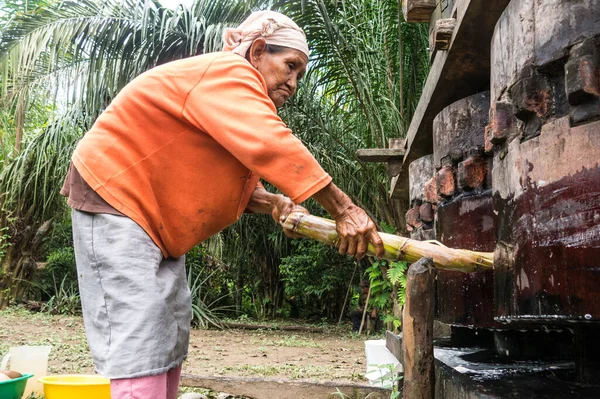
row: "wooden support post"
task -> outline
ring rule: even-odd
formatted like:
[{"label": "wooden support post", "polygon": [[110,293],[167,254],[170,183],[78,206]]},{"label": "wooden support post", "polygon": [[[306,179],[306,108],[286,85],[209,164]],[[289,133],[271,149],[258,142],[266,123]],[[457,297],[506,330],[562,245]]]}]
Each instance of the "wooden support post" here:
[{"label": "wooden support post", "polygon": [[423,258],[410,266],[407,277],[406,298],[403,315],[403,338],[402,342],[404,377],[403,394],[405,399],[434,399],[434,381],[433,324],[434,317],[435,269],[431,258]]},{"label": "wooden support post", "polygon": [[402,0],[402,6],[404,17],[407,22],[429,22],[432,14],[436,7],[436,0]]}]

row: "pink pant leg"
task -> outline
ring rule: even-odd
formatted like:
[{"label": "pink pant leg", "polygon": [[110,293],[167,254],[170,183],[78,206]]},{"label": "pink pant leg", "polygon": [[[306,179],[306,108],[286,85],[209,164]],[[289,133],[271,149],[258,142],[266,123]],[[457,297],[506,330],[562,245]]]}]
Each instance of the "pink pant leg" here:
[{"label": "pink pant leg", "polygon": [[114,379],[110,381],[111,399],[176,399],[181,371],[181,365],[179,367],[172,369],[165,373],[155,376],[120,379]]},{"label": "pink pant leg", "polygon": [[178,390],[180,379],[182,369],[182,365],[179,366],[168,371],[167,376],[167,399],[177,399]]}]

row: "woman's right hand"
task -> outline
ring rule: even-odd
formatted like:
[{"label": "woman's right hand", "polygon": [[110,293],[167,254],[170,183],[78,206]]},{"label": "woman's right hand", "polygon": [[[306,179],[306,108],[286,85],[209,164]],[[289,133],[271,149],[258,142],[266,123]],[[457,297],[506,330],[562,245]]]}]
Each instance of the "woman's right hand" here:
[{"label": "woman's right hand", "polygon": [[337,231],[339,236],[339,253],[354,256],[360,260],[367,252],[369,242],[373,243],[375,247],[377,257],[381,258],[384,254],[384,249],[383,242],[377,231],[376,225],[374,223],[364,210],[351,203],[346,209],[335,218]]}]

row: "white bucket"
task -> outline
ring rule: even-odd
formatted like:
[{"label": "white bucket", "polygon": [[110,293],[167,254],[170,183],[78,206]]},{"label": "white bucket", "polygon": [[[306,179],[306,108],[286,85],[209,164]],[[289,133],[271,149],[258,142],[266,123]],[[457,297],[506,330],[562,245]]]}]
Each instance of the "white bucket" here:
[{"label": "white bucket", "polygon": [[367,340],[365,343],[365,349],[367,364],[366,377],[371,385],[391,389],[397,379],[397,375],[403,371],[402,366],[393,354],[386,348],[386,340]]}]

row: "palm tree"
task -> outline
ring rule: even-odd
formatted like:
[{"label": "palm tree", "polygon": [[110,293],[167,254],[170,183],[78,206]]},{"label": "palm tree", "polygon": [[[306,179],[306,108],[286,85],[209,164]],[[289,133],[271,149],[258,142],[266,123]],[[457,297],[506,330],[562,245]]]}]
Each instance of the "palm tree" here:
[{"label": "palm tree", "polygon": [[[0,309],[23,292],[22,282],[28,280],[35,271],[35,259],[42,236],[48,232],[51,218],[63,205],[58,193],[74,143],[86,130],[125,84],[142,72],[165,62],[219,49],[223,27],[239,24],[257,2],[224,0],[197,0],[191,8],[164,9],[158,1],[111,0],[105,1],[83,0],[41,3],[36,9],[15,14],[3,29],[0,39],[0,78],[2,101],[17,119],[24,116],[24,123],[18,123],[12,138],[14,146],[3,161],[0,177],[1,205],[0,229],[3,233],[0,242],[1,267],[0,272]],[[46,129],[18,134],[20,128],[31,115],[27,110],[40,99],[42,94],[56,111]]]},{"label": "palm tree", "polygon": [[292,129],[303,139],[334,179],[362,206],[368,210],[375,221],[384,221],[401,229],[404,225],[402,204],[388,199],[386,174],[382,166],[362,163],[354,156],[358,148],[387,147],[388,139],[405,137],[429,69],[427,46],[428,34],[426,25],[404,23],[397,1],[386,0],[347,1],[343,0],[299,0],[283,2],[282,9],[305,29],[313,55],[309,74],[294,101],[286,111],[286,120]]},{"label": "palm tree", "polygon": [[[49,221],[63,205],[57,194],[74,142],[91,124],[126,83],[149,68],[173,60],[219,49],[222,28],[239,23],[253,8],[273,6],[281,9],[305,27],[313,53],[308,76],[296,99],[283,113],[290,126],[304,141],[340,185],[376,219],[402,226],[399,208],[387,199],[385,172],[381,166],[360,163],[354,156],[355,148],[384,147],[389,137],[403,137],[427,72],[426,53],[426,28],[404,24],[400,19],[397,2],[380,0],[345,1],[339,0],[297,0],[275,4],[271,1],[197,0],[191,8],[165,9],[155,0],[81,0],[44,3],[30,12],[15,15],[0,37],[0,78],[1,98],[14,115],[24,115],[24,126],[33,113],[26,111],[39,101],[40,92],[50,105],[51,121],[40,131],[25,129],[25,134],[4,141],[13,145],[0,173],[2,213],[0,227],[11,254],[3,257],[0,278],[0,308],[20,293],[19,283],[32,275],[37,247],[29,245],[46,232]],[[282,300],[278,264],[280,258],[291,254],[291,249],[273,222],[255,215],[252,221],[245,220],[224,233],[226,253],[224,257],[240,270],[251,267],[262,276],[261,301],[268,299],[275,309]]]}]

